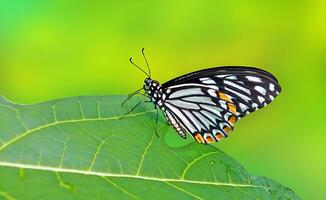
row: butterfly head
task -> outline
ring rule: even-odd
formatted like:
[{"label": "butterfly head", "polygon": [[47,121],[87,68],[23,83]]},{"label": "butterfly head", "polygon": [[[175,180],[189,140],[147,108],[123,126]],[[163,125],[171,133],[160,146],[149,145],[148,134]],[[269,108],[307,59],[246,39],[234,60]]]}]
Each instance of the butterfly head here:
[{"label": "butterfly head", "polygon": [[146,78],[144,81],[144,87],[143,87],[147,94],[151,95],[152,93],[152,95],[161,87],[158,81],[150,79],[151,78]]},{"label": "butterfly head", "polygon": [[152,101],[154,102],[158,102],[158,98],[162,97],[161,96],[162,90],[160,83],[158,81],[150,79],[151,78],[146,78],[144,81],[144,85],[143,87],[146,93],[150,96]]}]

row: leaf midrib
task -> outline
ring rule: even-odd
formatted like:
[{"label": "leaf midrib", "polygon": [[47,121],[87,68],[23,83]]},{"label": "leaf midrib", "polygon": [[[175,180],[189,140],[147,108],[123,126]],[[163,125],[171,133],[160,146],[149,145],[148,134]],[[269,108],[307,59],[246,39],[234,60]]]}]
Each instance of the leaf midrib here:
[{"label": "leaf midrib", "polygon": [[0,161],[0,166],[5,167],[10,167],[22,169],[26,169],[37,170],[54,172],[69,173],[76,174],[89,175],[103,177],[129,178],[135,179],[139,179],[152,181],[167,182],[176,182],[194,184],[208,185],[219,186],[242,187],[267,188],[269,187],[267,187],[259,185],[241,184],[234,183],[214,182],[197,181],[193,180],[181,179],[171,179],[167,178],[151,177],[136,175],[122,174],[118,174],[103,172],[91,171],[74,169],[64,168],[46,166],[17,163],[4,162]]}]

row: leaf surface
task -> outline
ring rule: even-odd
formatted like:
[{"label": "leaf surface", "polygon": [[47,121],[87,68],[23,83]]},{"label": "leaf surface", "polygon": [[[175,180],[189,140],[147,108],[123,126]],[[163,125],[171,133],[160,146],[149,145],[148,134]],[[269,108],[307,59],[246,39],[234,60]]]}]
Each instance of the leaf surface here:
[{"label": "leaf surface", "polygon": [[77,97],[58,100],[32,105],[18,105],[0,97],[0,199],[139,199],[299,199],[293,191],[268,178],[251,175],[237,162],[215,147],[194,142],[183,147],[169,147],[164,140],[164,134],[175,134],[161,114],[157,125],[159,137],[155,135],[155,123],[156,111],[151,104],[142,104],[131,113],[122,119],[118,119],[143,98],[136,97],[127,103],[128,105],[121,107],[121,103],[126,96],[107,96],[105,97]]}]

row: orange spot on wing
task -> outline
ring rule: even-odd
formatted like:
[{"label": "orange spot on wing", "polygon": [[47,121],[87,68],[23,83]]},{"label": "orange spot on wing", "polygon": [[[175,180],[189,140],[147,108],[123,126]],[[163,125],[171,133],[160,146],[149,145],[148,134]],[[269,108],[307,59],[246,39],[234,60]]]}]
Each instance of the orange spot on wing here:
[{"label": "orange spot on wing", "polygon": [[218,95],[220,99],[230,102],[231,100],[226,94],[222,92],[218,92]]},{"label": "orange spot on wing", "polygon": [[236,114],[237,113],[236,108],[236,106],[232,103],[227,103],[227,104],[229,111],[233,113],[234,114]]},{"label": "orange spot on wing", "polygon": [[216,141],[215,140],[212,136],[208,135],[208,137],[207,135],[205,139],[207,143],[211,143]]},{"label": "orange spot on wing", "polygon": [[201,135],[202,134],[197,133],[194,137],[195,137],[196,141],[200,143],[205,144],[205,141]]},{"label": "orange spot on wing", "polygon": [[219,141],[223,138],[225,137],[221,134],[219,133],[218,132],[215,136],[215,138]]},{"label": "orange spot on wing", "polygon": [[228,121],[232,126],[237,120],[235,116],[234,116],[230,116],[228,120]]},{"label": "orange spot on wing", "polygon": [[223,130],[225,133],[229,133],[231,130],[232,129],[228,126],[225,126],[223,129]]}]

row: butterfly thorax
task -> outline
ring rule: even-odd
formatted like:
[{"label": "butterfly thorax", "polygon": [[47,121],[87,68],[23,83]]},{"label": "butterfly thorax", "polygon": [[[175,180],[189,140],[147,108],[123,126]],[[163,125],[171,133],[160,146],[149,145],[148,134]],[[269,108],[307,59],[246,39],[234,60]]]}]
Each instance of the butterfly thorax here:
[{"label": "butterfly thorax", "polygon": [[149,95],[150,99],[154,104],[160,106],[158,107],[162,107],[162,98],[163,92],[162,87],[158,81],[150,79],[151,78],[146,78],[144,81],[144,85],[143,87],[146,93]]}]

